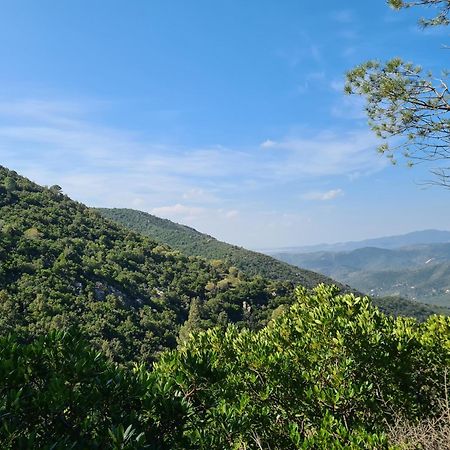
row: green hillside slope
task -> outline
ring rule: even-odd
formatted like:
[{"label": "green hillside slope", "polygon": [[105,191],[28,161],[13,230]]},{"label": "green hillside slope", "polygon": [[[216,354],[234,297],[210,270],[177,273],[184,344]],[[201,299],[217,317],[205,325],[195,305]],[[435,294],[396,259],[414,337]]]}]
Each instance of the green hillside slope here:
[{"label": "green hillside slope", "polygon": [[63,195],[58,187],[44,188],[0,166],[0,335],[12,330],[27,335],[36,336],[53,329],[79,328],[96,346],[118,361],[151,360],[159,350],[176,347],[180,327],[185,332],[231,322],[257,329],[265,324],[273,309],[292,300],[293,283],[269,281],[259,277],[251,277],[223,263],[211,264],[201,258],[184,256],[179,252],[110,222],[95,212]]},{"label": "green hillside slope", "polygon": [[345,279],[349,281],[354,281],[363,292],[367,292],[373,295],[399,295],[414,299],[419,299],[423,302],[450,307],[450,263],[441,263],[439,264],[429,264],[425,266],[416,268],[390,271],[384,270],[351,273]]},{"label": "green hillside slope", "polygon": [[226,243],[218,240],[206,234],[201,233],[190,227],[178,224],[166,219],[159,218],[147,213],[130,209],[103,209],[96,209],[100,214],[133,230],[148,236],[157,241],[163,243],[181,251],[187,255],[203,257],[210,260],[221,260],[240,269],[250,276],[259,275],[269,279],[280,280],[287,280],[311,288],[320,283],[330,284],[337,282],[318,273],[289,265],[269,256]]}]

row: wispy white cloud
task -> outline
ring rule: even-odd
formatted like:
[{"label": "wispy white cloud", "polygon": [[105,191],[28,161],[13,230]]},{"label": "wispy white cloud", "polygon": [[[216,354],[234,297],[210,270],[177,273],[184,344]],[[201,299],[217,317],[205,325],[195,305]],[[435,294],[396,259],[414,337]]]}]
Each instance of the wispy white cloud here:
[{"label": "wispy white cloud", "polygon": [[280,141],[272,141],[269,150],[276,151],[277,158],[271,163],[271,169],[274,174],[291,178],[292,176],[303,177],[307,176],[314,177],[323,177],[335,175],[350,175],[356,172],[371,173],[382,169],[386,165],[386,161],[374,152],[378,140],[369,131],[341,132],[328,131],[319,133],[311,137],[289,137]]},{"label": "wispy white cloud", "polygon": [[26,99],[18,101],[2,101],[0,104],[0,113],[4,116],[28,117],[40,120],[47,120],[54,121],[62,115],[77,115],[86,112],[86,109],[81,107],[81,104],[74,102],[39,100],[40,99]]},{"label": "wispy white cloud", "polygon": [[[90,120],[85,107],[57,102],[33,101],[0,103],[0,163],[16,170],[42,184],[58,184],[72,197],[92,206],[131,207],[154,213],[206,231],[216,230],[218,236],[230,233],[229,221],[233,220],[235,233],[244,233],[239,227],[250,229],[265,221],[264,210],[273,207],[273,199],[268,203],[267,196],[275,196],[277,191],[286,195],[285,184],[309,183],[337,176],[346,180],[382,169],[385,161],[375,151],[376,143],[369,131],[346,132],[330,131],[318,133],[301,129],[284,136],[273,136],[261,143],[243,148],[232,148],[215,145],[203,147],[167,146],[130,131],[98,125]],[[251,242],[254,237],[249,230],[246,237]],[[269,223],[275,223],[278,216],[274,214]],[[264,229],[267,237],[270,228],[267,224]],[[291,194],[294,202],[296,195],[294,189]]]},{"label": "wispy white cloud", "polygon": [[330,87],[333,91],[341,93],[343,93],[344,89],[345,83],[343,79],[335,79],[330,82]]},{"label": "wispy white cloud", "polygon": [[347,40],[353,41],[358,39],[359,37],[360,39],[360,35],[356,29],[346,28],[337,32],[337,35]]},{"label": "wispy white cloud", "polygon": [[289,48],[280,49],[276,52],[277,56],[286,62],[291,67],[296,67],[303,62],[308,61],[318,64],[323,61],[322,48],[320,43],[312,38],[308,32],[301,31],[299,40],[300,44]]},{"label": "wispy white cloud", "polygon": [[167,206],[158,207],[151,210],[152,213],[158,216],[164,217],[177,218],[185,218],[188,220],[195,218],[204,213],[204,208],[188,206],[178,203],[178,204]]},{"label": "wispy white cloud", "polygon": [[202,223],[206,220],[227,221],[235,219],[239,216],[239,211],[235,209],[211,208],[200,207],[177,203],[177,204],[158,207],[151,209],[151,213],[157,216],[169,219],[178,222],[188,224]]},{"label": "wispy white cloud", "polygon": [[354,11],[349,9],[342,9],[344,10],[335,11],[331,13],[331,19],[337,24],[335,25],[338,29],[335,32],[337,37],[344,39],[348,41],[355,41],[359,39],[360,35],[358,31],[358,22],[357,17]]},{"label": "wispy white cloud", "polygon": [[344,191],[343,190],[339,188],[340,189],[334,189],[323,192],[315,191],[309,192],[302,195],[302,198],[306,200],[321,201],[326,201],[333,200],[344,195]]},{"label": "wispy white cloud", "polygon": [[[219,146],[200,148],[169,147],[148,141],[142,137],[129,132],[95,125],[67,115],[67,107],[59,113],[52,103],[52,114],[67,120],[56,124],[48,116],[49,108],[40,107],[45,112],[31,124],[22,125],[20,118],[13,124],[0,126],[0,152],[11,159],[42,166],[48,172],[54,172],[57,178],[63,177],[73,185],[87,175],[99,178],[110,176],[121,180],[131,177],[126,183],[119,182],[116,188],[139,189],[163,194],[178,195],[177,199],[192,200],[203,197],[202,201],[213,199],[207,186],[216,185],[215,197],[219,198],[221,185],[240,185],[243,181],[261,183],[304,176],[342,175],[371,168],[382,168],[381,160],[375,152],[376,141],[369,131],[347,132],[328,131],[317,133],[297,133],[278,140],[268,139],[260,145],[266,151],[263,155],[252,148],[236,149]],[[345,97],[343,102],[332,112],[337,116],[350,116]],[[7,109],[0,104],[0,115],[7,115]],[[20,105],[16,105],[14,115],[19,116]],[[29,116],[26,109],[24,115]]]},{"label": "wispy white cloud", "polygon": [[193,202],[200,203],[215,203],[219,201],[216,195],[212,192],[204,189],[198,188],[191,188],[186,192],[182,195],[183,199]]},{"label": "wispy white cloud", "polygon": [[320,88],[327,85],[326,78],[326,73],[323,71],[314,71],[312,72],[306,73],[303,79],[296,87],[295,93],[300,94],[304,94],[313,89]]},{"label": "wispy white cloud", "polygon": [[264,148],[271,148],[276,146],[277,144],[276,142],[270,139],[268,139],[261,143],[261,147]]},{"label": "wispy white cloud", "polygon": [[355,18],[355,16],[354,11],[353,11],[349,9],[343,9],[341,10],[335,11],[331,13],[331,19],[335,21],[342,24],[348,24],[354,22]]},{"label": "wispy white cloud", "polygon": [[[193,185],[191,178],[201,179],[226,178],[233,173],[232,166],[235,165],[235,173],[245,173],[246,155],[238,151],[232,151],[217,146],[208,148],[174,148],[147,141],[144,137],[126,131],[96,125],[68,113],[69,109],[63,103],[60,110],[53,101],[45,108],[45,102],[25,102],[0,104],[0,116],[12,122],[0,127],[0,154],[4,160],[30,168],[34,166],[39,168],[44,177],[52,176],[59,179],[63,178],[71,187],[79,180],[80,190],[86,184],[82,178],[91,176],[91,181],[102,180],[106,177],[117,180],[117,184],[111,187],[111,181],[107,182],[108,190],[117,189],[140,189],[172,195],[176,193],[181,197],[199,195],[202,189],[204,201],[206,197],[206,189]],[[40,105],[32,108],[32,114],[29,105]]]},{"label": "wispy white cloud", "polygon": [[225,217],[228,219],[233,219],[239,216],[239,211],[234,209],[225,212]]},{"label": "wispy white cloud", "polygon": [[342,95],[331,107],[330,112],[333,117],[353,120],[356,119],[363,119],[367,120],[367,115],[365,109],[365,101],[362,97],[350,96],[342,94]]},{"label": "wispy white cloud", "polygon": [[346,58],[349,58],[355,55],[357,51],[357,47],[353,45],[349,45],[342,50],[342,56]]},{"label": "wispy white cloud", "polygon": [[322,55],[320,45],[316,44],[311,44],[309,47],[310,54],[314,61],[319,62],[323,61],[322,60]]}]

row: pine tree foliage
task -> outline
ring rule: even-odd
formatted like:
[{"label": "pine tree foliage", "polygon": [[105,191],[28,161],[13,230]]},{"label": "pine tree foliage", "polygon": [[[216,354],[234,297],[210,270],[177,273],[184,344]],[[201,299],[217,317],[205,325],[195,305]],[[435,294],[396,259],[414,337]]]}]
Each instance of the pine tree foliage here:
[{"label": "pine tree foliage", "polygon": [[[448,85],[448,71],[444,66],[439,76],[426,71],[419,65],[404,61],[400,58],[395,58],[385,63],[378,61],[369,61],[351,70],[347,75],[346,93],[363,96],[366,101],[366,108],[370,126],[382,142],[378,149],[395,163],[401,154],[411,166],[424,161],[431,163],[432,183],[450,188],[450,176],[448,164],[450,157],[450,95]],[[449,25],[450,4],[447,0],[421,0],[408,2],[401,0],[389,0],[390,5],[397,9],[423,6],[437,13],[431,17],[422,19],[420,23],[423,27]]]}]

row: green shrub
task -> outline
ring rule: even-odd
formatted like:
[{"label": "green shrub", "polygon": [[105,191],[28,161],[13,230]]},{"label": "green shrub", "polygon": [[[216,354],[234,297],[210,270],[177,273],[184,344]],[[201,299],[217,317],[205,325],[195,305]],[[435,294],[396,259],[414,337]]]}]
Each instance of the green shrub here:
[{"label": "green shrub", "polygon": [[235,325],[190,335],[178,350],[165,353],[149,372],[144,366],[118,367],[100,354],[89,349],[77,333],[53,332],[30,343],[23,343],[16,337],[0,338],[0,440],[3,448],[99,448],[234,449],[390,449],[387,432],[401,419],[408,423],[431,421],[442,413],[440,400],[446,388],[446,376],[450,361],[450,317],[433,316],[423,324],[411,319],[387,317],[370,304],[369,299],[337,294],[334,287],[319,286],[312,294],[298,288],[296,303],[261,331],[240,330]]}]

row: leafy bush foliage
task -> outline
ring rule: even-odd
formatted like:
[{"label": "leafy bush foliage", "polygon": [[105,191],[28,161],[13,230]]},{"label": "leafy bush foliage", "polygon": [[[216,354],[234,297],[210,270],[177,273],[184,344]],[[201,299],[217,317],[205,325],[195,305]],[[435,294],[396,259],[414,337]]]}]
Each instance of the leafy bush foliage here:
[{"label": "leafy bush foliage", "polygon": [[0,440],[12,447],[72,446],[76,448],[123,448],[284,449],[333,449],[390,448],[386,431],[400,416],[411,423],[438,415],[450,360],[450,318],[435,315],[422,324],[411,319],[387,317],[370,304],[370,299],[338,294],[333,287],[319,286],[312,294],[298,288],[296,303],[286,312],[281,314],[260,331],[240,330],[234,325],[191,335],[179,349],[165,353],[149,373],[142,365],[133,369],[114,366],[103,357],[89,350],[72,334],[55,333],[29,344],[22,344],[13,337],[0,339],[1,415],[3,419]]},{"label": "leafy bush foliage", "polygon": [[412,319],[387,317],[372,306],[368,298],[356,298],[352,295],[336,295],[335,288],[320,286],[312,296],[303,289],[298,289],[298,300],[287,313],[274,321],[264,330],[255,333],[230,327],[225,331],[211,330],[193,339],[179,352],[166,354],[156,368],[178,381],[180,389],[198,413],[191,418],[191,438],[200,446],[215,448],[287,448],[370,448],[384,445],[383,426],[394,419],[394,412],[412,420],[432,415],[443,391],[444,371],[450,361],[450,318],[435,315],[422,325]]},{"label": "leafy bush foliage", "polygon": [[151,442],[151,448],[177,448],[175,444],[182,447],[184,441],[182,421],[187,412],[185,401],[181,398],[168,394],[166,386],[142,369],[128,370],[115,366],[102,354],[92,351],[77,332],[68,333],[55,331],[28,344],[23,344],[12,336],[0,338],[0,441],[3,448],[99,448],[139,448]]},{"label": "leafy bush foliage", "polygon": [[181,253],[114,224],[65,196],[59,186],[44,189],[0,166],[0,443],[2,448],[197,449],[390,448],[388,431],[400,418],[409,424],[430,423],[441,413],[439,406],[450,361],[450,317],[433,316],[422,324],[413,319],[388,317],[374,307],[369,299],[338,293],[338,288],[321,285],[312,292],[300,287],[294,296],[292,283],[250,276],[223,260],[208,261]]}]

